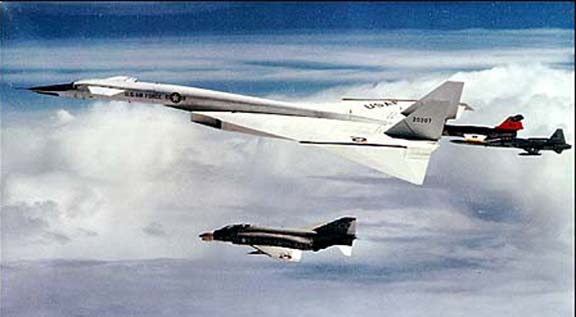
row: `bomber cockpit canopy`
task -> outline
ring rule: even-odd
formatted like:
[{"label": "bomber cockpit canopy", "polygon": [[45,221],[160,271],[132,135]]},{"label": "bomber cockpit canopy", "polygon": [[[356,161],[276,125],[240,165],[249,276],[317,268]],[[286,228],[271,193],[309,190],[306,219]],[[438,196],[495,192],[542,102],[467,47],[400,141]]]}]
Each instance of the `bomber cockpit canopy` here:
[{"label": "bomber cockpit canopy", "polygon": [[101,78],[85,79],[76,81],[74,82],[75,84],[86,85],[106,85],[112,83],[134,83],[138,81],[138,79],[134,77],[122,76],[113,76],[115,77]]},{"label": "bomber cockpit canopy", "polygon": [[122,76],[113,76],[115,77],[106,78],[105,80],[115,81],[130,82],[137,82],[138,79],[134,77]]}]

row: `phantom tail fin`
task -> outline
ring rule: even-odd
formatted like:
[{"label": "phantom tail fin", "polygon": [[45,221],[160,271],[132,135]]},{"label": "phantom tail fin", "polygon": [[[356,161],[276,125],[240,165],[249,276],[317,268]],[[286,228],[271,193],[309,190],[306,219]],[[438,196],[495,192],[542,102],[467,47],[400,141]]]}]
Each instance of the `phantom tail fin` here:
[{"label": "phantom tail fin", "polygon": [[519,115],[510,116],[503,122],[495,128],[496,130],[507,131],[518,131],[523,129],[523,126],[522,121],[524,118],[522,115],[518,114]]},{"label": "phantom tail fin", "polygon": [[355,235],[356,229],[356,218],[350,217],[344,217],[325,224],[323,224],[317,227],[313,228],[313,231],[320,233],[338,234],[345,235]]},{"label": "phantom tail fin", "polygon": [[403,111],[407,117],[386,131],[387,135],[400,138],[422,140],[438,140],[442,134],[446,120],[456,118],[463,88],[463,82],[457,82],[447,81]]},{"label": "phantom tail fin", "polygon": [[336,246],[345,256],[351,256],[353,243],[354,239],[356,239],[355,232],[356,234],[356,218],[350,217],[344,217],[334,221],[318,226],[312,229],[313,231],[317,232],[317,236],[314,241],[315,246],[318,250],[333,246]]}]

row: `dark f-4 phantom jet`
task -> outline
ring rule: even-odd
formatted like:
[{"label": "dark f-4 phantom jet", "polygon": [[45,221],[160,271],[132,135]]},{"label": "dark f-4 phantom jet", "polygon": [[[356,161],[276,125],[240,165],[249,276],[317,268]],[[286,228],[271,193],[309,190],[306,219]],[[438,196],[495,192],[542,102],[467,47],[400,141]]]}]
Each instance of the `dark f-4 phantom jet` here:
[{"label": "dark f-4 phantom jet", "polygon": [[452,140],[451,142],[455,143],[475,145],[481,145],[491,147],[507,147],[523,149],[525,152],[520,153],[519,155],[526,156],[537,156],[541,155],[540,151],[545,150],[553,151],[560,154],[565,150],[571,149],[571,145],[567,144],[565,140],[564,134],[562,129],[557,129],[550,138],[525,138],[507,137],[487,139],[481,141],[461,140]]},{"label": "dark f-4 phantom jet", "polygon": [[203,241],[219,241],[230,242],[234,244],[248,245],[257,250],[250,253],[252,255],[266,255],[273,258],[286,261],[298,262],[301,258],[302,251],[318,251],[333,246],[338,247],[343,254],[347,256],[351,256],[351,250],[355,236],[356,219],[351,217],[346,217],[308,229],[292,229],[260,227],[247,224],[239,224],[229,225],[214,231],[201,234],[200,237]]}]

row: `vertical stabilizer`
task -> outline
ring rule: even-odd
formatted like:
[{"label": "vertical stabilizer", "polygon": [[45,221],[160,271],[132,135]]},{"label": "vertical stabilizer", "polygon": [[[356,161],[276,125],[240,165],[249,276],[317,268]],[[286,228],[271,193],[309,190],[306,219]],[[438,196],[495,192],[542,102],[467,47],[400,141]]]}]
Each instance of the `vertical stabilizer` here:
[{"label": "vertical stabilizer", "polygon": [[522,119],[523,121],[524,117],[521,115],[513,115],[515,116],[510,116],[504,121],[499,125],[495,127],[496,130],[505,131],[518,131],[523,129]]},{"label": "vertical stabilizer", "polygon": [[552,135],[550,138],[550,141],[554,142],[552,143],[557,143],[562,144],[566,143],[565,140],[564,134],[562,129],[557,129]]},{"label": "vertical stabilizer", "polygon": [[385,132],[391,137],[419,140],[438,140],[442,134],[446,120],[456,118],[463,88],[463,82],[457,82],[447,81],[440,86],[412,105],[402,113],[408,116]]},{"label": "vertical stabilizer", "polygon": [[352,252],[353,241],[356,239],[355,232],[356,234],[356,218],[352,217],[344,217],[334,221],[317,226],[311,229],[317,233],[314,237],[313,242],[313,248],[315,251],[334,246],[338,248],[345,256],[351,256]]}]

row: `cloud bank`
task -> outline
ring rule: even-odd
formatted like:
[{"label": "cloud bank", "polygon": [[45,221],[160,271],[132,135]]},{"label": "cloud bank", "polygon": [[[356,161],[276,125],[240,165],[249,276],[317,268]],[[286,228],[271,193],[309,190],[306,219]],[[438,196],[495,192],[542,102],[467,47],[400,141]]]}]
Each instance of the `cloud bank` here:
[{"label": "cloud bank", "polygon": [[[58,315],[163,315],[208,313],[217,315],[261,313],[279,315],[294,315],[294,302],[299,303],[298,314],[339,316],[392,314],[400,316],[428,315],[500,315],[533,316],[569,314],[573,312],[574,222],[574,151],[547,153],[537,159],[518,157],[513,150],[458,146],[444,141],[432,158],[425,186],[418,187],[393,179],[320,150],[308,149],[286,141],[262,139],[214,130],[189,123],[189,114],[160,106],[101,102],[88,103],[85,108],[75,108],[57,98],[19,100],[51,103],[55,106],[7,113],[2,123],[2,285],[2,312],[13,316]],[[510,114],[521,113],[526,117],[523,136],[549,136],[557,126],[564,128],[568,142],[574,144],[574,69],[557,65],[574,50],[558,45],[528,61],[516,58],[532,49],[514,48],[518,55],[498,59],[497,49],[490,55],[472,54],[466,63],[466,50],[449,55],[464,69],[452,69],[445,65],[433,70],[416,70],[412,76],[320,88],[304,95],[273,91],[268,97],[297,100],[327,102],[345,96],[387,96],[420,97],[446,79],[465,81],[464,100],[476,108],[458,122],[496,125]],[[235,221],[296,228],[346,215],[357,215],[359,236],[352,258],[342,258],[336,250],[304,255],[303,264],[291,266],[245,255],[247,248],[201,243],[197,234]],[[232,52],[213,54],[231,65],[236,80],[250,53],[267,69],[277,67],[267,64],[285,55],[267,59],[264,46],[239,44],[238,52],[253,47],[232,63]],[[341,52],[363,73],[370,79],[371,67],[387,61],[351,50]],[[289,65],[293,82],[305,77],[301,60]],[[345,61],[313,46],[307,49],[327,56],[323,62],[340,65]],[[428,54],[412,51],[404,64],[404,70],[419,59]],[[38,73],[52,80],[70,75],[48,69]],[[4,84],[19,81],[16,70],[4,77]],[[23,67],[13,50],[7,64]],[[319,67],[313,53],[306,67]],[[35,306],[25,303],[30,295],[39,301]],[[304,46],[284,54],[306,53]],[[254,78],[261,74],[258,66],[251,73]],[[271,72],[277,76],[288,76],[281,70]],[[341,70],[326,69],[331,77]],[[29,66],[38,57],[32,52]],[[134,70],[146,64],[134,62]],[[397,58],[392,48],[387,56]]]}]

